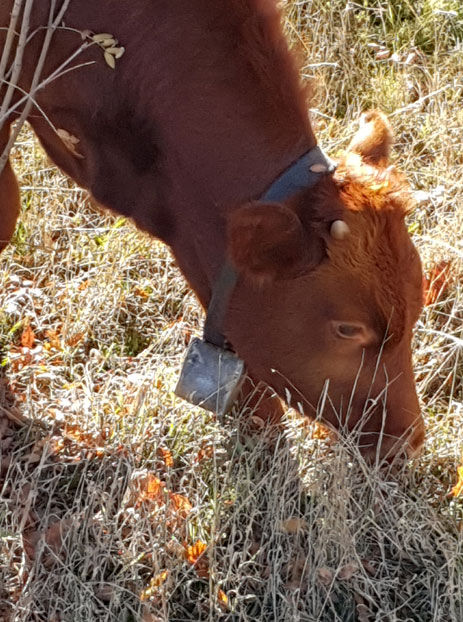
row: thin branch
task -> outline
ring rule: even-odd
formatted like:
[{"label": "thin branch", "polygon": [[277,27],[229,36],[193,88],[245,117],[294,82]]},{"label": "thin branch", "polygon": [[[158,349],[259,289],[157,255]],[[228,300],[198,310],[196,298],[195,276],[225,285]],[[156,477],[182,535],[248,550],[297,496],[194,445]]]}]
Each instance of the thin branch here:
[{"label": "thin branch", "polygon": [[[55,80],[70,72],[82,67],[94,64],[96,61],[89,61],[70,67],[66,66],[71,62],[84,50],[91,44],[87,43],[84,43],[77,49],[55,70],[41,82],[37,86],[34,90],[34,92],[27,92],[23,89],[16,87],[24,94],[22,98],[15,103],[7,112],[7,117],[14,113],[24,103],[32,99],[32,105],[35,105],[40,111],[40,108],[34,98],[36,93]],[[0,118],[0,126],[4,119]]]},{"label": "thin branch", "polygon": [[14,37],[17,33],[16,28],[17,23],[22,6],[23,0],[15,0],[12,11],[9,25],[7,29],[7,34],[5,43],[0,62],[0,80],[4,75],[5,71],[8,61]]},{"label": "thin branch", "polygon": [[[11,80],[12,85],[17,83],[21,72],[23,59],[29,27],[30,16],[34,0],[26,0],[26,3],[22,19],[20,34],[18,43],[16,49]],[[11,84],[8,87],[0,108],[0,119],[4,117],[13,97],[14,89]]]},{"label": "thin branch", "polygon": [[[0,158],[0,174],[2,171],[8,158],[10,150],[31,110],[34,104],[34,100],[36,92],[50,82],[50,77],[41,83],[40,79],[52,38],[62,19],[69,5],[70,0],[65,0],[55,18],[53,18],[56,2],[57,1],[53,0],[51,4],[48,21],[48,25],[41,51],[34,73],[28,97],[18,121]],[[25,8],[21,30],[19,48],[22,40],[24,46],[24,41],[27,35],[30,14],[32,6],[33,0],[28,0]],[[16,67],[21,68],[24,48],[18,52],[17,48],[15,59],[15,67],[11,83],[16,84],[19,77]],[[2,104],[0,119],[0,126],[3,122],[6,109]],[[11,84],[8,88],[7,94],[15,92]],[[50,75],[56,75],[56,71]],[[8,110],[8,114],[11,114],[11,110]],[[71,62],[69,58],[67,64]],[[11,102],[11,98],[7,105]]]},{"label": "thin branch", "polygon": [[[41,115],[55,132],[57,130],[51,120],[35,99],[33,103],[36,109],[37,108]],[[15,89],[22,93],[25,97],[20,101],[25,101],[31,97],[30,93],[29,93],[17,85],[14,85]],[[15,112],[14,108],[7,113],[12,114]],[[8,81],[4,81],[4,83],[9,84]],[[85,64],[91,64],[90,62]]]}]

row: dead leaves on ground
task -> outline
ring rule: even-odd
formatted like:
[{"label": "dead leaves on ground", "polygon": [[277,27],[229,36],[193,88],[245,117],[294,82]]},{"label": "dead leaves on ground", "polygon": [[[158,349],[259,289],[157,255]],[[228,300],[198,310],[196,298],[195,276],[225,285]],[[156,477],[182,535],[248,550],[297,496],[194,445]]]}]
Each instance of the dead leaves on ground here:
[{"label": "dead leaves on ground", "polygon": [[342,565],[336,570],[326,567],[320,567],[317,572],[318,581],[326,587],[332,584],[335,580],[342,581],[349,581],[363,569],[369,576],[376,576],[376,570],[369,560],[361,560],[361,563],[356,561],[351,561]]},{"label": "dead leaves on ground", "polygon": [[168,449],[164,447],[159,447],[158,449],[158,453],[163,461],[166,467],[171,469],[174,465],[174,463],[172,454],[169,449]]},{"label": "dead leaves on ground", "polygon": [[192,545],[184,545],[184,553],[186,561],[194,567],[198,576],[205,579],[209,578],[209,564],[205,554],[208,546],[203,542],[198,540]]},{"label": "dead leaves on ground", "polygon": [[[190,545],[185,542],[179,550],[179,554],[187,563],[193,567],[197,576],[202,579],[207,580],[211,580],[211,573],[207,554],[209,545],[198,539],[196,542]],[[143,602],[149,600],[154,602],[158,602],[164,587],[170,575],[170,570],[164,569],[153,576],[145,589],[140,594],[140,598]],[[217,604],[223,609],[229,609],[230,605],[228,596],[221,588],[216,586],[214,590]]]},{"label": "dead leaves on ground", "polygon": [[20,340],[21,346],[25,348],[33,348],[35,341],[35,336],[34,332],[31,327],[28,320],[25,327],[22,332]]},{"label": "dead leaves on ground", "polygon": [[356,603],[357,621],[360,622],[373,622],[376,618],[375,614],[371,610],[366,604],[364,599],[359,595],[355,592],[354,597]]},{"label": "dead leaves on ground", "polygon": [[[177,492],[166,475],[174,466],[174,459],[170,450],[165,447],[158,447],[156,468],[162,469],[160,478],[155,472],[141,472],[131,481],[132,489],[126,504],[136,510],[135,518],[141,515],[153,522],[164,520],[168,531],[172,534],[180,527],[182,536],[180,547],[183,551],[179,556],[183,564],[191,567],[190,572],[205,581],[210,581],[215,574],[210,565],[210,545],[198,539],[192,543],[186,541],[185,522],[193,510],[192,504],[186,496]],[[66,548],[68,534],[78,524],[75,520],[63,519],[55,522],[40,532],[30,529],[25,532],[23,539],[25,551],[30,559],[36,559],[40,550],[40,561],[47,567],[53,564]],[[316,582],[328,591],[336,581],[349,582],[363,570],[357,562],[349,562],[337,569],[328,567],[314,568],[308,566],[306,558],[298,556],[288,563],[289,576],[288,589],[299,589],[307,583],[309,569]],[[65,338],[62,329],[48,330],[43,333],[34,328],[29,321],[25,321],[19,336],[18,351],[22,357],[22,365],[34,363],[32,350],[41,345],[45,353],[56,354],[63,351],[66,345],[72,347],[79,344],[86,336],[81,332],[70,338]],[[67,443],[76,447],[94,451],[96,457],[101,457],[105,440],[104,435],[94,435],[71,423],[62,427],[62,445],[56,448],[58,454]],[[430,305],[442,301],[448,293],[450,281],[450,263],[440,262],[428,274],[425,293],[425,304]],[[153,575],[146,586],[140,593],[140,600],[154,602],[172,580],[171,573],[176,571],[165,568]],[[308,529],[305,520],[290,518],[280,524],[280,530],[287,534],[298,534]],[[213,456],[213,447],[205,441],[192,459],[193,463],[198,463]],[[359,598],[356,607],[359,621],[364,622],[374,619],[368,605]],[[455,497],[463,497],[463,465],[458,470],[458,480],[450,493]],[[228,595],[220,588],[214,587],[215,598],[221,607],[229,607]],[[317,427],[312,430],[312,439],[323,440],[329,435],[324,428]],[[374,575],[375,571],[371,564],[362,562],[363,568],[368,574]],[[110,598],[112,592],[109,586],[100,596],[102,600]],[[33,452],[30,456],[40,456]]]},{"label": "dead leaves on ground", "polygon": [[217,591],[217,599],[218,601],[223,607],[228,608],[229,604],[229,600],[226,594],[223,590],[219,588]]},{"label": "dead leaves on ground", "polygon": [[337,578],[342,581],[348,581],[358,572],[360,567],[358,563],[352,562],[341,567],[337,575]]},{"label": "dead leaves on ground", "polygon": [[213,445],[206,443],[208,442],[203,442],[200,449],[196,455],[193,459],[193,463],[197,464],[201,463],[205,458],[207,460],[212,458],[214,454],[214,449]]},{"label": "dead leaves on ground", "polygon": [[82,331],[67,335],[63,334],[63,326],[59,326],[55,329],[48,329],[44,331],[33,329],[30,316],[16,324],[11,331],[22,329],[17,343],[10,346],[8,354],[8,360],[11,371],[15,374],[29,367],[38,368],[38,372],[42,377],[45,373],[52,374],[53,368],[62,365],[63,359],[57,354],[64,354],[67,348],[76,348],[86,338],[86,334]]},{"label": "dead leaves on ground", "polygon": [[184,522],[192,511],[193,507],[191,503],[187,497],[179,493],[170,490],[163,481],[152,472],[145,470],[141,470],[134,473],[131,480],[123,501],[123,505],[127,508],[133,508],[137,513],[141,513],[150,521],[157,521],[162,520],[163,524],[172,532],[184,526]]},{"label": "dead leaves on ground", "polygon": [[[132,477],[122,503],[121,511],[128,529],[130,529],[130,517],[133,517],[133,528],[140,529],[140,518],[146,518],[156,526],[167,527],[175,540],[181,537],[186,538],[185,522],[194,507],[186,496],[171,490],[153,473],[145,470],[136,472]],[[80,523],[78,515],[57,520],[42,529],[36,528],[37,518],[26,521],[22,539],[23,547],[28,559],[39,561],[49,570],[60,557],[67,554],[67,541],[70,531],[76,529]],[[206,555],[207,545],[199,540],[190,546],[185,540],[178,547],[177,555],[180,561],[186,562],[193,567],[198,577],[204,579],[209,579],[209,563]],[[140,594],[141,600],[152,600],[159,596],[159,591],[168,579],[170,571],[165,569],[153,576],[147,586]],[[225,594],[219,592],[218,597],[222,604],[228,602]],[[69,432],[76,433],[72,428]]]},{"label": "dead leaves on ground", "polygon": [[104,429],[96,433],[89,432],[85,430],[80,426],[76,424],[65,424],[61,430],[61,436],[55,436],[53,439],[54,443],[52,446],[54,453],[59,453],[66,448],[68,450],[68,454],[72,454],[75,460],[77,461],[84,457],[88,459],[92,459],[96,458],[100,459],[106,454],[105,445],[108,434]]},{"label": "dead leaves on ground", "polygon": [[159,588],[163,586],[167,579],[169,575],[169,570],[164,570],[152,577],[148,585],[140,594],[140,600],[145,601],[157,597],[159,592]]},{"label": "dead leaves on ground", "polygon": [[69,536],[70,531],[81,523],[78,517],[74,517],[56,521],[52,523],[44,530],[38,531],[33,528],[26,530],[23,534],[23,546],[27,556],[34,561],[41,550],[41,561],[47,569],[54,565],[56,558],[64,551],[66,540]]}]

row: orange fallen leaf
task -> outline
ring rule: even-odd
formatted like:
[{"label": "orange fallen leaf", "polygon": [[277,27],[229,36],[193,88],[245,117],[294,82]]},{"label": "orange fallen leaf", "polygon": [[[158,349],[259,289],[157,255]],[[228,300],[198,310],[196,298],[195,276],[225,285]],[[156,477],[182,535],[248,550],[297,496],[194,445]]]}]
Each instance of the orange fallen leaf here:
[{"label": "orange fallen leaf", "polygon": [[207,548],[207,545],[203,542],[198,540],[194,545],[185,546],[185,558],[190,564],[194,566],[199,577],[204,578],[208,578],[209,574],[208,561],[203,555]]},{"label": "orange fallen leaf", "polygon": [[149,298],[150,292],[138,286],[133,289],[133,293],[138,296],[146,300],[147,299]]},{"label": "orange fallen leaf", "polygon": [[286,584],[289,589],[296,589],[300,588],[303,583],[307,581],[308,565],[308,561],[305,555],[299,553],[294,559],[291,559],[288,565],[288,569],[290,572],[290,580]]},{"label": "orange fallen leaf", "polygon": [[33,348],[35,341],[35,335],[32,329],[28,323],[27,325],[22,332],[20,342],[21,342],[21,346],[29,348]]},{"label": "orange fallen leaf", "polygon": [[180,494],[176,493],[170,493],[169,495],[174,509],[181,517],[185,518],[190,513],[192,509],[192,505],[188,499],[184,496]]},{"label": "orange fallen leaf", "polygon": [[219,588],[217,593],[217,597],[220,604],[226,606],[224,607],[228,607],[228,598],[224,591],[223,590]]},{"label": "orange fallen leaf", "polygon": [[[48,343],[49,347],[56,348],[54,349],[60,350],[61,348],[61,342],[60,337],[58,331],[50,329],[49,329],[45,331],[45,335],[48,340]],[[48,344],[43,344],[45,348]]]},{"label": "orange fallen leaf", "polygon": [[325,586],[327,586],[331,584],[333,580],[333,573],[329,568],[325,567],[320,567],[317,572],[319,581]]},{"label": "orange fallen leaf", "polygon": [[74,525],[79,525],[75,518],[69,518],[56,521],[49,526],[45,531],[41,532],[31,530],[23,534],[23,542],[26,553],[31,559],[35,559],[37,546],[42,539],[47,547],[41,559],[42,563],[47,567],[52,565],[55,560],[54,556],[62,550],[66,536]]},{"label": "orange fallen leaf", "polygon": [[58,552],[62,548],[64,540],[67,534],[75,523],[75,519],[69,518],[71,519],[64,519],[57,521],[48,527],[45,533],[45,542],[54,552]]},{"label": "orange fallen leaf", "polygon": [[71,347],[73,347],[77,345],[84,339],[85,335],[84,333],[80,332],[73,335],[71,336],[66,339],[66,343]]},{"label": "orange fallen leaf", "polygon": [[23,531],[22,536],[22,544],[25,554],[31,559],[35,559],[36,549],[38,543],[40,539],[40,532],[34,528],[30,528]]},{"label": "orange fallen leaf", "polygon": [[141,592],[140,596],[140,600],[144,601],[147,600],[153,596],[157,589],[159,589],[167,579],[169,575],[169,570],[164,570],[156,575],[152,577],[148,586]]},{"label": "orange fallen leaf", "polygon": [[[33,363],[34,358],[29,347],[24,346],[22,352],[19,351],[13,347],[10,351],[10,354],[17,354],[10,361],[10,367],[13,373],[16,373],[21,370]],[[25,399],[21,400],[25,402]],[[22,399],[21,397],[18,399]]]},{"label": "orange fallen leaf", "polygon": [[145,477],[141,478],[136,482],[136,486],[138,493],[137,506],[146,501],[156,501],[158,502],[163,500],[163,493],[165,485],[162,481],[151,473],[148,473]]},{"label": "orange fallen leaf", "polygon": [[187,328],[183,328],[182,331],[185,345],[188,345],[191,339],[192,335],[192,330]]},{"label": "orange fallen leaf", "polygon": [[185,557],[188,562],[194,565],[203,554],[207,548],[207,546],[203,541],[198,540],[195,544],[191,545],[185,546]]},{"label": "orange fallen leaf", "polygon": [[91,282],[88,278],[87,280],[85,280],[79,284],[78,289],[79,291],[83,291],[87,289]]},{"label": "orange fallen leaf", "polygon": [[214,449],[212,445],[203,445],[194,459],[194,462],[197,463],[201,462],[203,459],[212,457],[214,452]]},{"label": "orange fallen leaf", "polygon": [[333,434],[328,428],[317,422],[313,422],[311,433],[311,438],[314,440],[325,440],[333,438]]},{"label": "orange fallen leaf", "polygon": [[94,435],[86,431],[76,424],[66,424],[63,429],[63,436],[69,440],[73,441],[77,443],[85,448],[93,448],[91,449],[100,448],[104,444],[104,440],[100,434]]},{"label": "orange fallen leaf", "polygon": [[174,461],[173,463],[173,458],[172,454],[169,449],[161,447],[158,447],[158,452],[164,462],[166,466],[166,467],[170,468],[173,467]]},{"label": "orange fallen leaf", "polygon": [[[164,482],[151,472],[144,470],[133,475],[130,485],[124,497],[124,502],[127,506],[137,508],[147,512],[152,520],[159,516],[159,510],[162,509],[166,527],[171,531],[176,529],[182,525],[192,510],[193,506],[187,497],[181,494],[169,490]],[[186,548],[186,544],[182,547],[183,555]]]},{"label": "orange fallen leaf", "polygon": [[369,560],[363,559],[362,560],[362,565],[365,570],[373,577],[375,577],[377,572],[375,567],[374,566]]}]

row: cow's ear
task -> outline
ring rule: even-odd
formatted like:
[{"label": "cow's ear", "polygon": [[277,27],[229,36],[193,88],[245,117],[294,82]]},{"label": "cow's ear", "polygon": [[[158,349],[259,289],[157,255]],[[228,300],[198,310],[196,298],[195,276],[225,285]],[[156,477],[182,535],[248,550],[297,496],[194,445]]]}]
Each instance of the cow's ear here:
[{"label": "cow's ear", "polygon": [[228,221],[228,255],[238,271],[252,279],[263,281],[294,277],[307,271],[319,264],[325,256],[325,246],[321,237],[313,233],[309,236],[306,232],[298,216],[290,209],[280,203],[264,203],[256,201],[240,207],[233,211]]},{"label": "cow's ear", "polygon": [[388,164],[393,135],[389,122],[384,114],[376,110],[372,110],[363,114],[360,120],[360,125],[359,129],[352,140],[348,148],[348,152],[359,154],[365,162],[377,167],[386,167]]}]

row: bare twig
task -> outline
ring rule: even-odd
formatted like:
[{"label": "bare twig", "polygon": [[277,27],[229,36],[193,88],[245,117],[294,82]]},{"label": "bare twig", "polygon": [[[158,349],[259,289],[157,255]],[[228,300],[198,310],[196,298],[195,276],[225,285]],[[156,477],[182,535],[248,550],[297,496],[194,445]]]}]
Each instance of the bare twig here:
[{"label": "bare twig", "polygon": [[5,44],[0,61],[0,81],[5,74],[6,65],[7,65],[11,50],[13,40],[16,33],[16,27],[20,12],[23,4],[23,0],[15,0],[12,11],[9,25],[7,30],[7,34]]},{"label": "bare twig", "polygon": [[26,40],[29,28],[30,14],[34,0],[26,0],[26,5],[24,10],[18,44],[16,48],[15,56],[13,66],[11,79],[4,98],[0,107],[0,119],[3,119],[12,99],[14,91],[13,85],[18,82],[22,67],[22,63],[26,44]]},{"label": "bare twig", "polygon": [[[48,25],[41,51],[34,73],[29,93],[27,100],[19,118],[6,146],[0,158],[0,174],[8,158],[9,152],[33,106],[36,92],[50,81],[50,76],[48,81],[40,81],[43,68],[53,35],[61,22],[71,0],[65,0],[56,17],[53,17],[56,3],[54,0],[51,4],[48,21]],[[22,61],[24,50],[24,44],[28,32],[30,13],[32,9],[33,0],[28,0],[24,11],[19,43],[16,52],[13,70],[13,74],[4,101],[0,110],[0,125],[2,125],[7,115],[12,114],[8,108],[14,91],[14,85],[17,83],[22,65]],[[80,46],[79,51],[84,46]],[[56,75],[56,71],[51,75]]]}]

